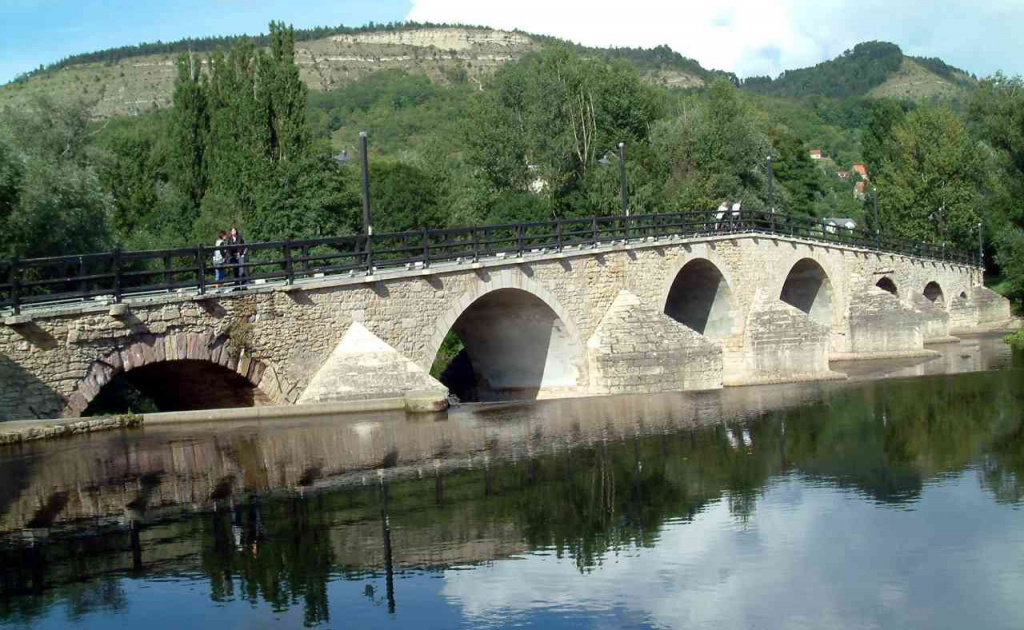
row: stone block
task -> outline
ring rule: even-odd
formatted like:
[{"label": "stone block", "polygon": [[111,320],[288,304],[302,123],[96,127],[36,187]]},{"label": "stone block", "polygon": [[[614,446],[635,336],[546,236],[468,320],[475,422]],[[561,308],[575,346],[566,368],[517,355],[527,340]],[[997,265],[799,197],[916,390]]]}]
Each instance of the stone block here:
[{"label": "stone block", "polygon": [[[607,310],[587,344],[589,383],[590,391],[598,393],[654,392],[721,388],[722,384],[722,352],[721,347],[641,301],[635,294],[622,289]],[[662,341],[659,351],[637,351],[637,345],[629,342],[637,335],[654,335]]]}]

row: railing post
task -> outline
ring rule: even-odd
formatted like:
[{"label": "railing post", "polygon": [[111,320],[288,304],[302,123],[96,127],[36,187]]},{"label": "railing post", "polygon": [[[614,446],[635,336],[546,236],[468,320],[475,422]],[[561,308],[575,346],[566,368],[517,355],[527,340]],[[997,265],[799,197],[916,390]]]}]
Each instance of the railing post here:
[{"label": "railing post", "polygon": [[518,257],[522,258],[524,256],[525,236],[525,227],[522,223],[517,226],[518,256]]},{"label": "railing post", "polygon": [[171,257],[168,253],[163,256],[164,272],[165,291],[169,293],[171,289],[170,285],[172,284],[172,275],[170,271],[171,267]]},{"label": "railing post", "polygon": [[21,315],[20,285],[20,258],[14,257],[11,261],[10,280],[14,313],[16,315]]},{"label": "railing post", "polygon": [[114,283],[114,299],[115,303],[119,303],[122,301],[121,288],[122,273],[121,264],[121,252],[120,248],[115,248],[112,253],[113,259]]},{"label": "railing post", "polygon": [[429,267],[430,257],[429,231],[426,226],[422,230],[422,247],[423,267],[425,268]]},{"label": "railing post", "polygon": [[285,238],[284,245],[286,280],[286,285],[294,285],[294,267],[292,253],[292,248],[289,240]]},{"label": "railing post", "polygon": [[597,248],[598,238],[597,218],[592,215],[591,220],[592,239],[591,244],[592,248]]},{"label": "railing post", "polygon": [[372,234],[366,234],[365,239],[366,273],[367,276],[372,275],[373,271],[372,248]]},{"label": "railing post", "polygon": [[203,245],[199,243],[196,250],[198,277],[198,289],[200,295],[205,295],[206,291],[206,272],[205,249]]},{"label": "railing post", "polygon": [[84,256],[79,256],[78,261],[79,291],[83,300],[86,299],[85,295],[87,292],[87,281],[85,280],[86,272]]}]

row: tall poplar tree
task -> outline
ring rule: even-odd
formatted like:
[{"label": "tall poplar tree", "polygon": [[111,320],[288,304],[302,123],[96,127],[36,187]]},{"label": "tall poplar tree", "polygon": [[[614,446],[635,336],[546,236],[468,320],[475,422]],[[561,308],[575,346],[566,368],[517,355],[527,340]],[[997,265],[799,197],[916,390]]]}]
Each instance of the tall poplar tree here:
[{"label": "tall poplar tree", "polygon": [[186,200],[180,227],[187,230],[195,220],[208,186],[207,159],[207,149],[210,121],[206,79],[202,76],[200,59],[190,53],[180,55],[177,62],[178,72],[173,95],[173,113],[171,117],[171,134],[174,146],[171,159],[171,179]]}]

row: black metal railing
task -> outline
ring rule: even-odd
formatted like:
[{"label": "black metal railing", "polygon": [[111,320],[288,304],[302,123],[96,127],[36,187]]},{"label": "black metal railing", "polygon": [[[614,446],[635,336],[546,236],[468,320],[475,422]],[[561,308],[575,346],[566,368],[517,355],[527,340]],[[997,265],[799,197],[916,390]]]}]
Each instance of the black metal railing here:
[{"label": "black metal railing", "polygon": [[849,229],[803,217],[746,210],[735,212],[700,211],[683,213],[577,218],[538,222],[410,231],[395,233],[254,243],[241,246],[221,246],[222,262],[214,264],[214,247],[201,245],[188,248],[142,251],[113,251],[93,254],[0,261],[0,308],[20,313],[23,307],[100,298],[121,302],[126,296],[193,289],[202,295],[213,289],[229,288],[257,281],[280,281],[289,285],[300,279],[340,274],[371,274],[380,269],[429,267],[437,263],[526,256],[530,254],[624,242],[673,237],[708,237],[726,234],[763,233],[869,249],[967,265],[980,265],[977,257],[963,251],[885,235],[862,229]]}]

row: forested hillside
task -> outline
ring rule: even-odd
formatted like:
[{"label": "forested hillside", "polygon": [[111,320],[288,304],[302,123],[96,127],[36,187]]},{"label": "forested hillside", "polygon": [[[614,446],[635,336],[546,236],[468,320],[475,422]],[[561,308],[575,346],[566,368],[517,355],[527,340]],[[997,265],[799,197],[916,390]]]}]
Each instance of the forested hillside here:
[{"label": "forested hillside", "polygon": [[[341,60],[315,78],[299,33],[274,23],[266,39],[230,41],[229,46],[170,58],[167,103],[132,116],[96,117],[97,102],[91,92],[48,96],[45,71],[25,82],[18,106],[0,108],[0,256],[34,256],[80,252],[107,247],[156,248],[212,241],[218,229],[237,224],[251,241],[356,232],[359,228],[359,170],[355,162],[335,159],[343,150],[356,157],[358,132],[369,132],[375,230],[383,231],[619,213],[616,144],[624,141],[632,212],[667,212],[714,208],[725,199],[742,199],[744,207],[823,217],[845,216],[873,228],[872,191],[877,188],[883,230],[954,247],[976,249],[979,220],[989,236],[989,263],[1024,280],[1024,96],[1020,80],[997,77],[977,83],[937,60],[910,60],[891,44],[865,44],[823,67],[788,73],[771,83],[706,71],[667,48],[594,50],[521,34],[478,29],[393,28],[334,34],[330,46],[416,48],[438,54],[387,66],[374,61],[340,81]],[[955,101],[875,96],[909,61],[931,76],[947,76],[968,86]],[[481,46],[496,46],[510,54],[483,59]],[[454,52],[423,46],[427,40],[463,46]],[[869,180],[854,173],[854,163],[865,163]],[[1017,297],[1024,296],[1024,281],[1010,285]]]},{"label": "forested hillside", "polygon": [[976,85],[976,81],[969,74],[935,58],[917,58],[905,56],[899,46],[891,43],[874,41],[859,44],[838,57],[809,68],[787,70],[774,80],[769,77],[751,77],[742,82],[745,89],[761,94],[789,98],[805,98],[815,96],[841,99],[868,96],[898,96],[913,100],[920,100],[935,96],[954,96]]},{"label": "forested hillside", "polygon": [[[551,37],[471,26],[401,23],[376,26],[305,29],[295,31],[296,59],[300,78],[311,91],[332,91],[379,71],[398,70],[428,77],[432,82],[451,85],[470,84],[479,88],[500,66],[548,46],[567,47],[585,56],[625,60],[640,70],[648,81],[679,87],[699,87],[712,78],[732,75],[705,70],[695,60],[687,59],[664,45],[649,49],[618,48],[606,49],[585,48]],[[0,89],[0,105],[20,106],[41,95],[63,101],[78,99],[90,104],[94,117],[141,113],[170,106],[176,73],[175,58],[183,53],[199,54],[203,64],[207,53],[227,49],[245,40],[258,47],[269,46],[269,34],[252,37],[217,37],[135,45],[73,56],[22,75]]]}]

